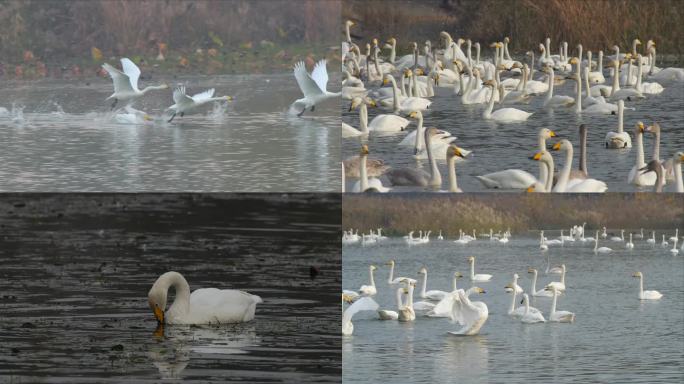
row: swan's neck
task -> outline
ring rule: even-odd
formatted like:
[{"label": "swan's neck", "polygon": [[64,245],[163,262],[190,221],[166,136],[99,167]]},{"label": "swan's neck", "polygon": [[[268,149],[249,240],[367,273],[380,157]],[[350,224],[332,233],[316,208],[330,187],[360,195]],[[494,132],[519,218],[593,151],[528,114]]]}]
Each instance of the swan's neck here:
[{"label": "swan's neck", "polygon": [[427,272],[425,272],[423,276],[422,286],[421,291],[421,297],[425,297],[427,289],[426,290],[427,284]]},{"label": "swan's neck", "polygon": [[674,170],[676,187],[676,191],[679,192],[684,192],[684,183],[682,175],[682,167],[681,162],[679,163],[675,163],[674,166]]},{"label": "swan's neck", "polygon": [[554,70],[549,70],[551,71],[547,74],[548,78],[548,91],[546,99],[549,100],[553,97],[554,83]]},{"label": "swan's neck", "polygon": [[660,146],[660,131],[659,129],[655,131],[655,139],[653,156],[653,160],[660,160],[659,152]]},{"label": "swan's neck", "polygon": [[637,81],[635,87],[636,91],[642,92],[643,87],[642,86],[643,67],[643,63],[641,58],[640,57],[637,63],[638,63],[637,77]]},{"label": "swan's neck", "polygon": [[[539,164],[539,178],[540,182],[546,186],[546,182],[548,177],[547,165],[544,162],[540,161]],[[539,151],[545,151],[546,149],[546,139],[542,136],[544,135],[539,135],[538,137]]]},{"label": "swan's neck", "polygon": [[526,316],[529,312],[529,308],[530,310],[529,303],[529,299],[528,301],[527,297],[524,297],[525,314]]},{"label": "swan's neck", "polygon": [[581,93],[582,89],[582,83],[579,70],[580,64],[577,64],[577,75],[578,77],[576,85],[576,101],[575,112],[577,113],[581,113],[582,109]]},{"label": "swan's neck", "polygon": [[414,143],[414,153],[416,154],[421,150],[423,149],[424,145],[424,137],[423,118],[422,114],[419,114],[417,118],[418,120],[417,122],[416,135]]},{"label": "swan's neck", "polygon": [[639,130],[637,130],[636,135],[637,149],[636,162],[637,171],[638,173],[639,169],[645,165],[645,159],[643,143],[643,133]]},{"label": "swan's neck", "polygon": [[559,192],[564,192],[569,179],[570,174],[572,165],[573,156],[574,156],[572,147],[571,146],[567,148],[566,153],[565,163],[562,170],[558,181],[556,186]]},{"label": "swan's neck", "polygon": [[562,270],[561,278],[560,282],[563,284],[565,284],[565,278],[566,270],[564,267]]},{"label": "swan's neck", "polygon": [[360,121],[360,129],[362,133],[368,133],[368,114],[367,105],[363,101],[360,107],[359,117]]},{"label": "swan's neck", "polygon": [[529,80],[533,80],[534,71],[535,71],[534,61],[534,57],[535,57],[533,52],[531,52],[531,61],[530,65],[529,74],[528,73]]},{"label": "swan's neck", "polygon": [[483,118],[487,119],[490,118],[493,110],[494,102],[494,96],[495,90],[496,89],[492,88],[489,99],[487,108],[485,110],[483,114]]},{"label": "swan's neck", "polygon": [[611,91],[611,97],[618,91],[620,90],[619,79],[619,62],[616,62],[616,64],[614,67],[614,73]]},{"label": "swan's neck", "polygon": [[480,61],[480,46],[479,43],[476,47],[476,56],[475,65],[479,65]]},{"label": "swan's neck", "polygon": [[457,289],[457,282],[458,278],[455,276],[454,275],[453,282],[453,288],[452,292],[455,292]]},{"label": "swan's neck", "polygon": [[[363,154],[365,155],[361,155],[360,164],[360,191],[358,192],[364,192],[367,188],[368,190],[368,178],[366,165],[367,163],[367,155]],[[372,272],[371,274],[371,281],[372,279]]]},{"label": "swan's neck", "polygon": [[390,63],[394,64],[396,57],[396,42],[393,42],[391,46],[390,56],[389,59]]},{"label": "swan's neck", "polygon": [[537,271],[533,272],[533,277],[532,282],[531,291],[533,294],[536,293],[536,287],[537,275]]},{"label": "swan's neck", "polygon": [[[395,113],[399,111],[398,88],[397,90],[397,87],[396,82],[393,77],[390,77],[390,81],[392,85],[393,95],[393,108]],[[403,86],[403,76],[402,78],[402,88]]]},{"label": "swan's neck", "polygon": [[412,309],[413,307],[413,299],[414,287],[410,287],[408,295],[407,306],[408,307]]},{"label": "swan's neck", "polygon": [[417,75],[414,74],[412,77],[413,85],[413,95],[414,97],[418,97],[420,96],[418,86],[418,80]]},{"label": "swan's neck", "polygon": [[435,80],[432,76],[428,76],[427,81],[427,97],[433,97],[434,95],[434,84],[433,84]]},{"label": "swan's neck", "polygon": [[346,40],[350,45],[352,42],[350,34],[350,28],[349,24],[346,24],[345,27]]},{"label": "swan's neck", "polygon": [[388,284],[389,283],[391,284],[393,280],[393,275],[395,264],[391,264],[390,272],[388,280]]},{"label": "swan's neck", "polygon": [[434,158],[432,153],[430,131],[426,129],[425,134],[425,145],[431,169],[431,178],[430,185],[434,187],[440,187],[442,183],[442,180],[440,172],[437,166],[436,159]]},{"label": "swan's neck", "polygon": [[544,183],[545,187],[545,192],[552,192],[553,184],[554,172],[555,174],[553,158],[550,156],[547,160],[542,163],[546,166],[545,171],[546,179],[542,181]]},{"label": "swan's neck", "polygon": [[626,79],[625,85],[629,87],[630,86],[632,85],[632,61],[631,58],[628,62],[627,74]]},{"label": "swan's neck", "polygon": [[598,72],[602,74],[603,72],[603,52],[601,49],[598,54]]},{"label": "swan's neck", "polygon": [[643,276],[640,276],[639,291],[639,297],[641,298],[643,295]]},{"label": "swan's neck", "polygon": [[652,52],[649,52],[650,62],[651,66],[650,64],[649,74],[652,76],[655,68],[655,51]]},{"label": "swan's neck", "polygon": [[552,315],[556,312],[557,296],[557,291],[555,290],[553,290],[553,295],[551,308],[550,315]]},{"label": "swan's neck", "polygon": [[143,95],[149,92],[149,91],[156,90],[166,89],[168,87],[164,85],[159,85],[157,86],[149,86],[140,91]]},{"label": "swan's neck", "polygon": [[373,267],[369,268],[370,281],[370,285],[374,287],[375,287],[374,276]]},{"label": "swan's neck", "polygon": [[402,296],[403,288],[398,288],[396,292],[397,306],[398,309],[401,309],[403,306],[402,300]]},{"label": "swan's neck", "polygon": [[174,272],[168,272],[158,281],[159,287],[163,292],[168,292],[169,288],[173,287],[175,291],[175,299],[167,311],[170,314],[182,315],[187,314],[190,310],[190,288],[186,280],[181,274]]},{"label": "swan's neck", "polygon": [[513,290],[512,297],[509,312],[513,312],[515,309],[515,305],[517,293],[516,292],[514,288]]},{"label": "swan's neck", "polygon": [[586,176],[588,176],[587,162],[587,130],[582,130],[580,138],[580,149],[579,170]]},{"label": "swan's neck", "polygon": [[475,275],[474,270],[474,261],[470,263],[470,271],[471,279],[474,279]]},{"label": "swan's neck", "polygon": [[[459,191],[457,183],[457,179],[455,167],[456,160],[456,156],[454,156],[449,159],[449,165],[448,163],[449,171],[449,178],[450,192],[457,192]],[[681,177],[681,168],[679,168],[680,170],[680,179]]]},{"label": "swan's neck", "polygon": [[624,121],[624,102],[620,101],[619,103],[618,101],[618,133],[623,133],[624,127],[623,125]]}]

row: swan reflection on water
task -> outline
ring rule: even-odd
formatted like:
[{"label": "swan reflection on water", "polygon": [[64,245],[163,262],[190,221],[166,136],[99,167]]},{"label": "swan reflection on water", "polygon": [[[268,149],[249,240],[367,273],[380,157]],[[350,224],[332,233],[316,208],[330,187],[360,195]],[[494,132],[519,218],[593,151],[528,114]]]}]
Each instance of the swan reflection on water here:
[{"label": "swan reflection on water", "polygon": [[254,323],[244,324],[226,324],[219,326],[167,326],[159,325],[153,335],[160,343],[153,344],[147,354],[151,362],[159,371],[161,379],[176,378],[182,378],[181,374],[191,361],[193,354],[235,355],[248,354],[250,348],[260,345],[260,339],[257,334]]}]

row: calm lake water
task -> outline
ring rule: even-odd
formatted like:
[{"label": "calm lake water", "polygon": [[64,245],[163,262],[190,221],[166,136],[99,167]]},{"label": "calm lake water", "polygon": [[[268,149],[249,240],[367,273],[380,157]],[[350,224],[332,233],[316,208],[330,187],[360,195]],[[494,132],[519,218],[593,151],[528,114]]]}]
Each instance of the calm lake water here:
[{"label": "calm lake water", "polygon": [[[343,381],[356,383],[387,382],[416,383],[493,382],[521,383],[536,382],[581,382],[668,383],[681,382],[684,377],[684,265],[682,256],[674,257],[659,245],[652,246],[641,240],[636,241],[634,250],[625,250],[622,243],[603,241],[599,245],[613,248],[615,253],[595,255],[590,242],[552,246],[547,254],[552,266],[564,263],[567,268],[566,281],[567,293],[558,299],[558,309],[576,312],[576,321],[572,324],[551,323],[526,325],[507,316],[511,296],[502,289],[511,281],[514,271],[522,277],[518,284],[527,292],[530,288],[531,275],[527,273],[528,266],[540,270],[537,290],[547,282],[559,280],[559,275],[546,274],[547,256],[539,252],[537,236],[514,236],[506,246],[483,239],[462,246],[448,240],[432,240],[429,244],[409,247],[400,239],[393,239],[374,246],[351,245],[343,247],[343,288],[355,289],[368,282],[368,264],[377,264],[376,279],[378,294],[373,298],[384,308],[396,308],[395,291],[388,286],[389,267],[383,264],[391,259],[396,259],[395,276],[416,277],[421,266],[428,268],[428,289],[450,290],[454,271],[469,273],[468,256],[476,256],[475,272],[493,274],[492,281],[479,284],[487,294],[471,296],[471,300],[485,302],[489,309],[489,318],[477,337],[451,337],[446,333],[461,327],[445,318],[430,318],[418,316],[415,322],[378,321],[375,312],[361,312],[354,317],[354,335],[343,338]],[[643,271],[646,289],[656,289],[665,295],[659,302],[641,302],[637,297],[639,281],[630,275],[637,270]],[[548,317],[551,299],[534,297],[531,303]],[[470,280],[460,279],[460,288],[470,287]],[[557,237],[557,231],[545,231],[548,238]]]},{"label": "calm lake water", "polygon": [[[6,195],[0,198],[0,266],[0,382],[157,382],[168,377],[190,382],[341,382],[341,338],[339,330],[340,254],[336,239],[339,232],[339,197],[331,195],[262,196],[256,197],[225,195]],[[147,293],[158,276],[171,269],[182,273],[193,290],[199,288],[241,289],[262,297],[253,322],[218,326],[167,326],[163,337],[155,336],[156,321],[147,304]],[[312,265],[320,269],[319,275],[311,280],[309,270]]]},{"label": "calm lake water", "polygon": [[[110,110],[111,101],[104,101],[114,91],[109,78],[82,80],[48,80],[22,83],[10,82],[0,86],[0,140],[5,144],[1,154],[0,191],[237,191],[241,192],[296,191],[338,191],[340,184],[339,158],[340,154],[339,101],[331,101],[300,118],[288,114],[289,104],[302,96],[293,75],[289,73],[275,75],[243,75],[143,80],[143,86],[166,82],[172,86],[183,82],[191,95],[209,88],[216,88],[216,96],[229,95],[236,97],[233,102],[208,105],[197,114],[175,118],[171,124],[163,111],[172,104],[172,89],[151,92],[135,104],[135,108],[147,112],[154,121],[124,122]],[[336,84],[333,73],[330,84]]]},{"label": "calm lake water", "polygon": [[[468,160],[456,163],[456,169],[459,187],[464,191],[471,192],[488,190],[474,177],[506,169],[522,169],[538,176],[538,162],[527,159],[537,151],[537,135],[540,127],[548,127],[561,137],[571,141],[575,150],[573,168],[579,167],[579,125],[583,123],[588,125],[587,164],[590,176],[606,182],[609,192],[625,192],[637,190],[636,186],[627,183],[628,175],[636,160],[636,141],[633,134],[636,123],[642,121],[648,125],[658,121],[662,129],[660,153],[661,159],[667,160],[684,147],[684,85],[676,83],[669,86],[659,95],[649,95],[646,99],[625,102],[624,129],[632,136],[634,148],[621,150],[608,150],[604,146],[606,132],[617,130],[617,116],[605,115],[576,114],[573,108],[542,109],[544,96],[535,96],[529,104],[505,105],[534,113],[525,123],[500,125],[481,119],[485,105],[461,105],[459,96],[454,96],[452,88],[437,88],[431,109],[424,113],[424,127],[435,127],[449,132],[458,138],[456,142],[459,146],[473,151]],[[429,162],[413,159],[413,148],[399,147],[399,143],[407,133],[371,135],[369,143],[370,157],[382,159],[390,166],[399,168],[403,167],[422,168],[429,172]],[[360,146],[358,138],[343,140],[343,158],[358,154]],[[566,81],[563,85],[554,87],[554,94],[574,96],[574,81]],[[644,134],[645,159],[652,159],[654,138],[651,134]],[[349,113],[347,104],[343,111],[343,120],[358,128],[358,115],[356,111]],[[555,169],[560,172],[565,161],[564,153],[554,152]],[[444,181],[443,188],[448,188],[446,160],[437,160]],[[379,108],[369,108],[369,121],[378,114],[391,112]],[[415,187],[398,187],[395,191],[416,191]],[[666,191],[674,191],[673,183],[665,187]],[[347,184],[350,188],[356,180],[348,178]],[[409,133],[417,126],[413,123],[408,128]],[[556,140],[546,141],[549,148]],[[652,186],[638,189],[651,191]]]}]

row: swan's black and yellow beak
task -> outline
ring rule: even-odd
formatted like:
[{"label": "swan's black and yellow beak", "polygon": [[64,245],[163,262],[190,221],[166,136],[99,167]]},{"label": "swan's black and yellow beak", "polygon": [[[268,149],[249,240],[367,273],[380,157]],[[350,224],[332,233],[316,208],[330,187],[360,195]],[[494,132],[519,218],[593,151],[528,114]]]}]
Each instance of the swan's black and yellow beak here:
[{"label": "swan's black and yellow beak", "polygon": [[164,324],[164,312],[156,303],[153,309],[154,315],[157,320],[159,324]]},{"label": "swan's black and yellow beak", "polygon": [[561,149],[561,142],[558,142],[554,144],[552,148],[553,150],[557,151]]},{"label": "swan's black and yellow beak", "polygon": [[557,137],[557,135],[554,131],[550,131],[549,136],[552,137]]},{"label": "swan's black and yellow beak", "polygon": [[535,192],[535,187],[536,186],[532,185],[526,189],[526,191],[527,193],[531,193]]},{"label": "swan's black and yellow beak", "polygon": [[542,156],[542,152],[538,152],[534,154],[530,159],[537,161],[539,161],[540,160]]},{"label": "swan's black and yellow beak", "polygon": [[643,133],[645,131],[645,127],[643,123],[644,122],[638,122],[638,126],[640,133]]}]

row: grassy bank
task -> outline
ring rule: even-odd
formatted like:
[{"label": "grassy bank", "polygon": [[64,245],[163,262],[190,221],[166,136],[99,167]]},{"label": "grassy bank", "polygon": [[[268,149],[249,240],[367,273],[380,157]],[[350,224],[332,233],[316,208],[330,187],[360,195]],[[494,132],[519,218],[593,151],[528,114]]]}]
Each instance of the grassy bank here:
[{"label": "grassy bank", "polygon": [[281,0],[175,1],[148,0],[134,1],[117,0],[71,1],[0,0],[0,76],[8,78],[29,79],[45,77],[84,76],[96,75],[102,62],[112,62],[123,56],[130,57],[136,62],[159,71],[174,73],[224,74],[237,73],[272,73],[291,69],[293,63],[309,57],[313,60],[326,57],[333,61],[340,51],[330,49],[336,47],[339,34],[340,0],[300,0],[294,4]]},{"label": "grassy bank", "polygon": [[396,196],[356,195],[347,194],[343,198],[343,209],[342,220],[344,229],[354,228],[362,231],[382,227],[390,234],[405,234],[412,230],[440,230],[451,236],[458,234],[458,229],[483,231],[511,229],[514,233],[540,229],[561,229],[586,222],[588,228],[638,228],[671,229],[684,226],[684,201],[678,194],[612,194],[590,195],[534,194],[452,194],[439,196],[423,194],[413,194]]},{"label": "grassy bank", "polygon": [[357,36],[365,41],[375,36],[385,39],[395,35],[403,50],[410,41],[422,42],[429,39],[435,42],[440,31],[449,31],[454,38],[462,37],[488,44],[493,41],[499,41],[505,36],[510,36],[512,40],[510,48],[519,53],[534,49],[548,36],[552,39],[552,51],[557,52],[559,41],[568,41],[570,49],[582,42],[585,51],[607,50],[617,43],[622,49],[631,48],[631,41],[638,36],[644,44],[650,38],[656,42],[660,60],[667,58],[669,62],[681,62],[684,58],[684,25],[681,21],[684,16],[684,8],[679,0],[644,1],[640,0],[483,0],[476,1],[458,0],[350,0],[343,3],[343,18],[359,21]]}]

